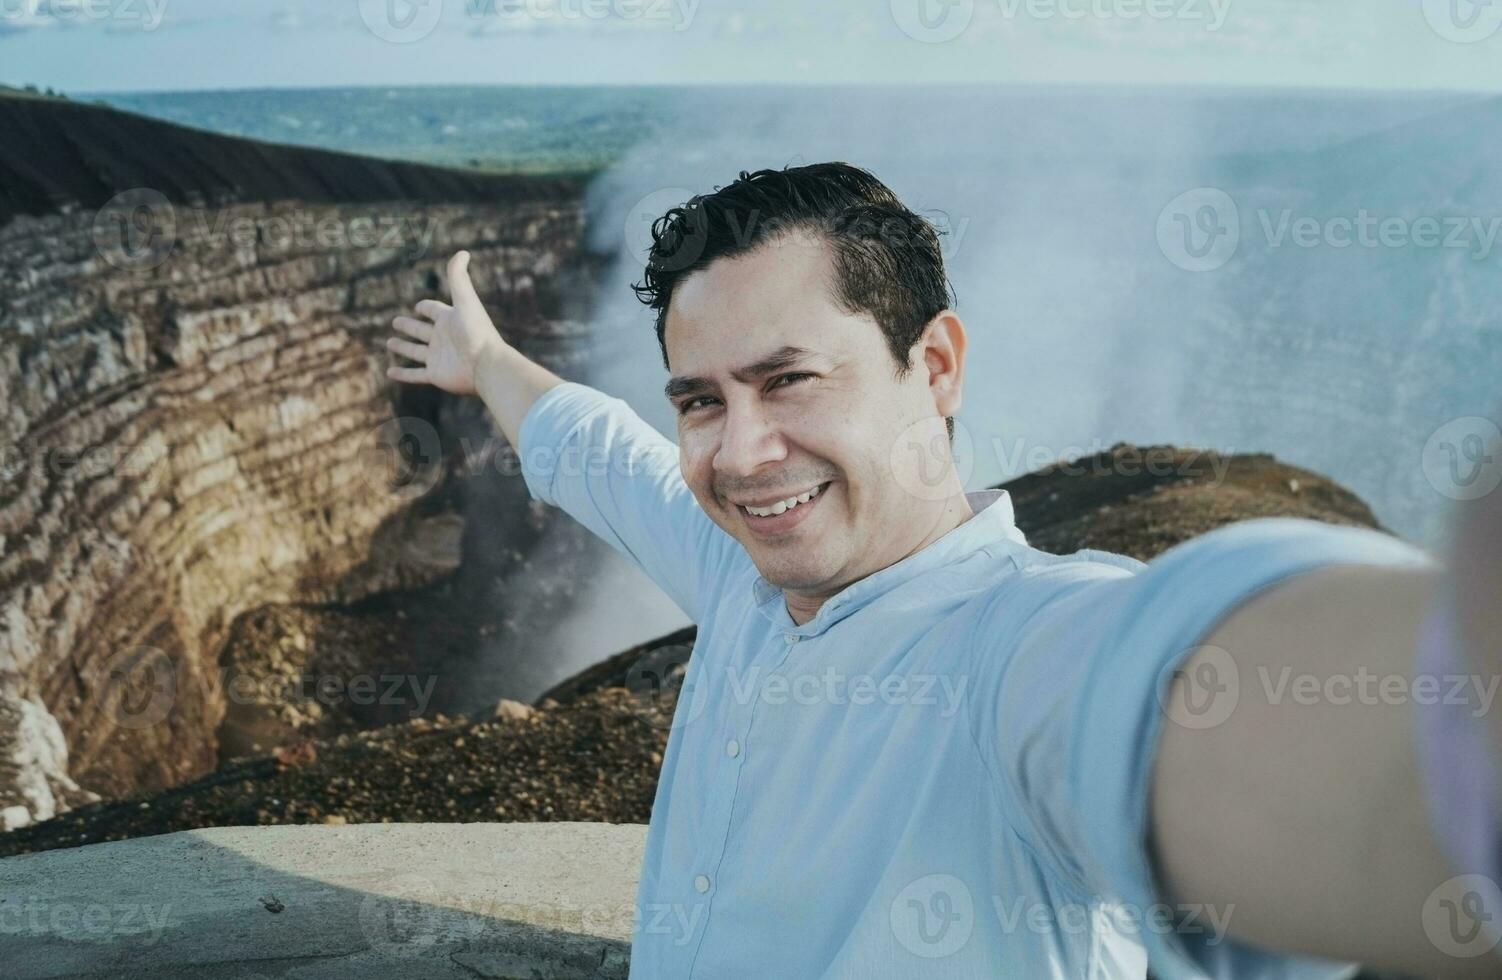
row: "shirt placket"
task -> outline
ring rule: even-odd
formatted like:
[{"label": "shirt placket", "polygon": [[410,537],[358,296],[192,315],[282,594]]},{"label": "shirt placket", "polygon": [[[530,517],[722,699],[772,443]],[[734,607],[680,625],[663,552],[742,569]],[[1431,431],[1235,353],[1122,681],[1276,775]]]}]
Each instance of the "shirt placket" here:
[{"label": "shirt placket", "polygon": [[[722,755],[719,779],[727,784],[724,792],[712,794],[712,799],[722,801],[706,821],[706,825],[720,827],[715,840],[701,849],[696,858],[688,888],[695,901],[706,902],[704,924],[689,962],[688,978],[693,978],[701,949],[709,930],[714,909],[714,897],[719,885],[718,878],[727,848],[736,800],[743,790],[741,780],[744,760],[751,749],[751,740],[761,699],[759,685],[751,685],[749,706],[737,705],[730,711],[724,729],[715,735]],[[774,633],[767,659],[772,665],[767,677],[780,673],[794,650],[805,646],[813,638],[788,629],[780,634]]]}]

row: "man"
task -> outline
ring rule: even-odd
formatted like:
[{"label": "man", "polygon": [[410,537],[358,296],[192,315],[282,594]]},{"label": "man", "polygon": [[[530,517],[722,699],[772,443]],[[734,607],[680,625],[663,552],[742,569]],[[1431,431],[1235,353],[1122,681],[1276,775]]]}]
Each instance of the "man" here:
[{"label": "man", "polygon": [[[1481,722],[1421,707],[1414,660],[1455,668],[1463,655],[1483,657],[1496,677],[1498,512],[1490,501],[1454,557],[1480,591],[1457,595],[1425,553],[1377,532],[1284,519],[1245,522],[1199,537],[1146,564],[1096,551],[1058,557],[1028,547],[1004,491],[964,492],[944,432],[961,405],[968,335],[951,305],[936,232],[865,170],[832,163],[750,174],[659,219],[640,297],[652,307],[678,421],[676,448],[616,399],[554,375],[508,346],[480,305],[461,252],[448,267],[453,305],[425,300],[388,346],[414,362],[389,376],[482,398],[519,454],[532,496],[561,507],[642,567],[700,626],[660,776],[639,887],[632,977],[1074,977],[1190,977],[1349,976],[1356,961],[1431,977],[1497,976],[1498,894],[1486,867],[1454,868],[1444,849],[1468,859],[1479,804],[1486,838],[1496,802],[1473,789],[1491,770]],[[1433,759],[1483,740],[1458,789],[1437,778]],[[1350,695],[1373,676],[1386,683],[1383,699]]]}]

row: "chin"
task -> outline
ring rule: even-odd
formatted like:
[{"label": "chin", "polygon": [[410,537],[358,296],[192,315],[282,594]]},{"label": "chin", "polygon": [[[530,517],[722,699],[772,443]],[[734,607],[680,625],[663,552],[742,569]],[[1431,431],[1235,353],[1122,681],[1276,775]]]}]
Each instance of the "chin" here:
[{"label": "chin", "polygon": [[769,562],[755,561],[759,573],[772,585],[785,590],[804,591],[816,589],[826,583],[830,576],[826,570],[812,567],[807,562],[800,562],[795,565],[777,561]]}]

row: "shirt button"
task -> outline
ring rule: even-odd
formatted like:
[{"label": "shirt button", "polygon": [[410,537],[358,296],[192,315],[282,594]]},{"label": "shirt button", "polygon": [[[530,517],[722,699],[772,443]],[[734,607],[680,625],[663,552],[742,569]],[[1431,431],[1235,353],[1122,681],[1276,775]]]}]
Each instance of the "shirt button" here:
[{"label": "shirt button", "polygon": [[707,892],[710,887],[710,878],[702,874],[695,877],[694,882],[694,886],[697,891],[701,893]]},{"label": "shirt button", "polygon": [[730,739],[726,746],[726,752],[729,757],[734,758],[738,756],[740,752],[740,747],[738,741],[734,739]]},{"label": "shirt button", "polygon": [[788,633],[784,635],[784,637],[786,642],[790,644],[797,643],[800,637],[796,634]]}]

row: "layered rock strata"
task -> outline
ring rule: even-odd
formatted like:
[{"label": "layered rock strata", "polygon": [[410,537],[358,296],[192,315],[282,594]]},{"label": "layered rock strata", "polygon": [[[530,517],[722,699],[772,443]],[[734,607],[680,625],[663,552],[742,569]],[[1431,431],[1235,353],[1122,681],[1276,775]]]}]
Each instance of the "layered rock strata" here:
[{"label": "layered rock strata", "polygon": [[[216,736],[225,708],[217,654],[238,614],[270,603],[347,603],[383,590],[426,585],[454,572],[467,552],[493,577],[515,566],[556,517],[529,506],[508,448],[479,407],[434,391],[399,387],[385,378],[389,321],[421,299],[442,294],[445,258],[460,247],[472,251],[478,287],[519,348],[560,370],[578,369],[589,259],[579,254],[583,218],[578,184],[562,179],[491,177],[225,138],[94,106],[0,97],[0,588],[0,717],[25,717],[50,752],[14,752],[16,774],[0,771],[0,803],[27,807],[34,820],[51,815],[45,800],[23,805],[21,785],[55,782],[54,807],[74,784],[110,796],[159,789],[211,770],[218,762]],[[49,740],[56,730],[66,735],[66,762]],[[483,506],[485,522],[465,519]]]}]

